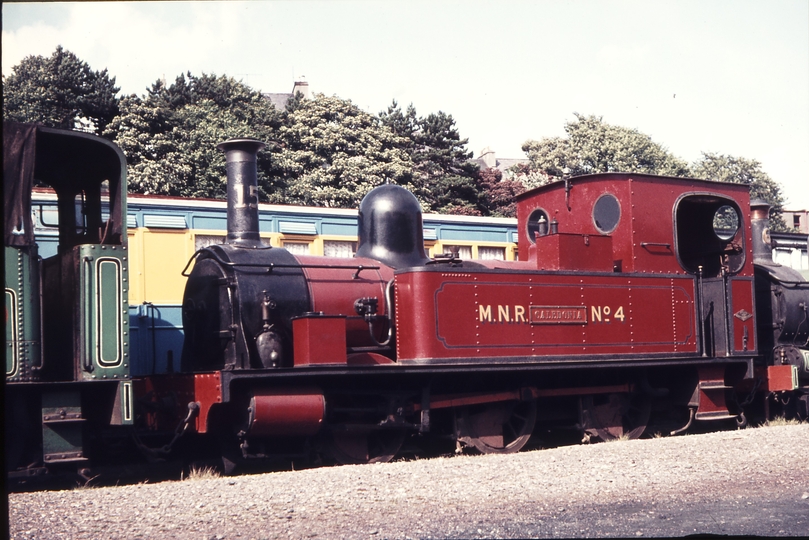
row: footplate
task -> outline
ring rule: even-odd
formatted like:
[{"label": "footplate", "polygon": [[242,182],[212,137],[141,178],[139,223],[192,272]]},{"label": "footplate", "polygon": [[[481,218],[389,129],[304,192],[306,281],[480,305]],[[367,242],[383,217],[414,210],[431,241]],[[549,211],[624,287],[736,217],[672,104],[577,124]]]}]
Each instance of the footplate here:
[{"label": "footplate", "polygon": [[722,420],[736,418],[736,414],[731,414],[727,407],[726,394],[732,387],[725,384],[725,366],[710,366],[697,368],[699,380],[688,406],[696,409],[694,420]]},{"label": "footplate", "polygon": [[42,423],[43,459],[45,463],[49,464],[87,461],[83,447],[83,427],[86,420],[82,417],[81,404],[81,396],[79,392],[67,391],[66,392],[46,393],[42,395]]}]

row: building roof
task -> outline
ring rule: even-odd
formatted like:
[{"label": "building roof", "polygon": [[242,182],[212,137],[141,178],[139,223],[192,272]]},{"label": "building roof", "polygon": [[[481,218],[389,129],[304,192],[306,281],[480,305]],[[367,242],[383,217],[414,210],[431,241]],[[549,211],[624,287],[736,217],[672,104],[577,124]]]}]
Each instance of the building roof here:
[{"label": "building roof", "polygon": [[510,175],[508,169],[518,164],[529,163],[528,158],[498,158],[493,150],[489,146],[481,151],[479,157],[472,160],[471,161],[479,166],[481,170],[492,169],[496,169],[502,172],[505,177]]},{"label": "building roof", "polygon": [[309,84],[302,78],[294,82],[292,92],[288,93],[262,93],[262,96],[273,104],[276,109],[280,110],[284,110],[290,100],[294,97],[296,93],[301,93],[304,98],[309,98]]},{"label": "building roof", "polygon": [[273,104],[276,109],[280,110],[284,110],[286,106],[289,101],[294,95],[290,93],[262,93],[262,96],[267,99]]}]

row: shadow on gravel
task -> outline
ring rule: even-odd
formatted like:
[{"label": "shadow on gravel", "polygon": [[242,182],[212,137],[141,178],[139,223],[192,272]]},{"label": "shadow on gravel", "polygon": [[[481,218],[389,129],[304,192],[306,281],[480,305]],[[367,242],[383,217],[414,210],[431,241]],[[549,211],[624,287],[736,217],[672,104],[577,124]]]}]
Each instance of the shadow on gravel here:
[{"label": "shadow on gravel", "polygon": [[[450,538],[584,538],[607,537],[637,538],[646,537],[805,537],[809,529],[809,502],[798,497],[780,497],[776,500],[744,499],[728,500],[722,499],[707,503],[696,504],[692,503],[663,505],[638,503],[610,505],[597,505],[575,508],[558,508],[545,512],[528,512],[529,519],[524,511],[515,508],[514,515],[500,521],[488,520],[476,522],[451,532]],[[429,536],[441,536],[440,531]]]}]

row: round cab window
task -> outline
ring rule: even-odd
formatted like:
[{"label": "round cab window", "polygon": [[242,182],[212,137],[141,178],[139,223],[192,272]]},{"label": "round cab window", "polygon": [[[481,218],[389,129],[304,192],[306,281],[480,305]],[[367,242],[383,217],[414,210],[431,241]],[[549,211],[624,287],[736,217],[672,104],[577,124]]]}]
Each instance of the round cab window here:
[{"label": "round cab window", "polygon": [[728,205],[723,205],[715,212],[713,220],[713,228],[714,232],[719,239],[725,241],[731,240],[736,234],[739,228],[740,219],[736,209]]},{"label": "round cab window", "polygon": [[531,243],[535,243],[535,235],[543,236],[548,234],[549,222],[548,215],[543,209],[536,209],[529,216],[527,224],[527,231],[529,240]]},{"label": "round cab window", "polygon": [[604,234],[608,234],[615,230],[619,222],[621,213],[620,205],[616,197],[610,194],[604,194],[596,202],[593,209],[593,221],[597,230]]}]

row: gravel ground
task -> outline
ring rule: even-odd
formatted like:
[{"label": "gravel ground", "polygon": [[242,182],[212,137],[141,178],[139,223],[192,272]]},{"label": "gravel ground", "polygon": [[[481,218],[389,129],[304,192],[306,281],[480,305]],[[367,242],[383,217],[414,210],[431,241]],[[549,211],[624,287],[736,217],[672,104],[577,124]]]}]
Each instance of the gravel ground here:
[{"label": "gravel ground", "polygon": [[300,471],[110,487],[9,494],[10,538],[177,538],[182,539],[353,538],[632,537],[701,534],[783,536],[809,536],[809,424],[565,447],[501,456],[461,456],[370,465],[330,467]]}]

